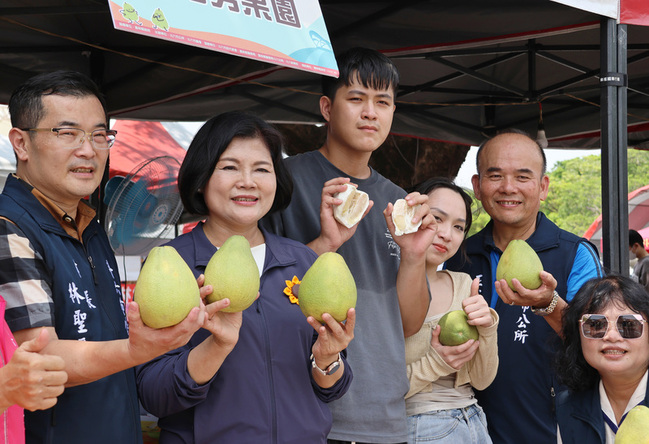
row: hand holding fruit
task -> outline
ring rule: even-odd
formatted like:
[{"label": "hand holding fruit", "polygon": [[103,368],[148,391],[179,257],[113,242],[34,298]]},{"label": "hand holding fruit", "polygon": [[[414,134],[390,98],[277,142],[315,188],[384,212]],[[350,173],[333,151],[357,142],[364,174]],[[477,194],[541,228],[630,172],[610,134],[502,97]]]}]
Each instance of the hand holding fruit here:
[{"label": "hand holding fruit", "polygon": [[218,301],[208,306],[208,315],[203,326],[207,330],[211,332],[211,339],[214,343],[214,345],[225,350],[231,351],[238,341],[239,333],[242,323],[242,312],[227,313],[220,309],[224,307],[215,307],[214,314],[210,317],[209,312],[210,306],[228,305],[222,301]]},{"label": "hand holding fruit", "polygon": [[531,290],[524,287],[518,279],[512,278],[512,284],[515,291],[510,288],[506,280],[502,279],[495,282],[495,288],[497,293],[504,302],[510,305],[514,305],[540,307],[547,307],[551,302],[553,297],[553,293],[557,285],[556,279],[549,273],[545,271],[540,272],[541,285],[536,289]]},{"label": "hand holding fruit", "polygon": [[440,318],[438,325],[432,330],[431,345],[448,365],[458,370],[467,362],[471,360],[479,347],[477,326],[487,327],[493,325],[493,319],[486,301],[479,293],[480,278],[476,277],[471,283],[471,295],[462,301],[463,310],[452,310]]},{"label": "hand holding fruit", "polygon": [[[347,188],[352,186],[349,178],[343,177],[339,177],[327,181],[324,185],[321,196],[320,216],[321,226],[321,234],[317,240],[324,245],[321,246],[309,244],[319,255],[327,251],[335,251],[348,240],[352,237],[358,226],[358,222],[369,212],[373,205],[373,201],[369,200],[367,203],[367,208],[359,214],[352,213],[344,214],[345,202],[343,198],[352,197]],[[339,222],[335,216],[335,213],[339,213],[339,218],[344,222]]]},{"label": "hand holding fruit", "polygon": [[[229,298],[224,298],[205,305],[206,312],[205,319],[202,327],[211,333],[211,339],[217,347],[230,351],[232,350],[238,341],[239,333],[242,323],[242,311],[232,312],[228,312],[227,309],[231,303]],[[207,303],[207,298],[212,290],[212,285],[202,286],[201,277],[204,282],[204,276],[200,275],[198,280],[201,290],[201,296]]]},{"label": "hand holding fruit", "polygon": [[211,285],[205,285],[205,276],[204,274],[200,274],[196,281],[199,288],[199,292],[201,300],[202,300],[205,305],[207,304],[206,299],[211,293],[212,293],[213,289]]},{"label": "hand holding fruit", "polygon": [[551,303],[554,291],[557,285],[556,281],[550,273],[543,271],[543,265],[537,254],[525,240],[516,239],[509,242],[500,259],[496,271],[495,289],[502,300],[510,305],[545,307]]},{"label": "hand holding fruit", "polygon": [[[411,255],[420,259],[425,259],[426,251],[432,242],[437,230],[437,224],[434,217],[430,212],[430,209],[427,203],[429,196],[414,192],[409,194],[405,197],[406,207],[399,203],[397,207],[389,202],[383,213],[389,230],[394,240],[401,249],[401,260],[407,260]],[[417,207],[412,218],[408,214],[415,207]],[[404,214],[394,215],[395,210],[399,213],[403,212]],[[411,231],[417,225],[418,229]],[[400,236],[396,233],[405,233]]]},{"label": "hand holding fruit", "polygon": [[461,369],[463,365],[471,360],[477,351],[479,346],[479,341],[471,339],[461,345],[453,346],[445,346],[440,343],[439,338],[441,330],[440,325],[436,325],[432,332],[431,343],[432,347],[447,364],[456,370]]},{"label": "hand holding fruit", "polygon": [[328,313],[323,313],[322,318],[325,324],[322,324],[312,316],[307,316],[307,322],[318,332],[318,337],[312,348],[312,352],[317,363],[320,362],[329,363],[334,361],[337,354],[348,346],[354,336],[355,318],[356,316],[354,308],[350,308],[347,312],[347,318],[345,322],[338,322]]},{"label": "hand holding fruit", "polygon": [[143,363],[186,344],[197,330],[203,325],[206,313],[205,305],[201,302],[199,308],[193,307],[187,316],[179,323],[171,327],[159,328],[148,327],[142,320],[137,302],[130,302],[127,307],[127,317],[129,328],[128,344],[133,361],[138,363]]},{"label": "hand holding fruit", "polygon": [[[248,305],[250,298],[246,291],[242,294],[238,292],[233,293],[234,298],[239,297],[239,306],[236,310],[232,310],[232,299],[226,295],[221,287],[217,298],[212,294],[214,285],[204,285],[206,280],[204,275],[200,275],[197,281],[201,291],[201,305],[206,311],[202,327],[212,334],[191,350],[187,359],[187,369],[192,379],[198,384],[205,384],[212,379],[227,357],[237,344],[242,323],[243,311],[240,304]],[[255,298],[259,297],[259,292],[257,291]],[[246,267],[241,270],[245,272]]]}]

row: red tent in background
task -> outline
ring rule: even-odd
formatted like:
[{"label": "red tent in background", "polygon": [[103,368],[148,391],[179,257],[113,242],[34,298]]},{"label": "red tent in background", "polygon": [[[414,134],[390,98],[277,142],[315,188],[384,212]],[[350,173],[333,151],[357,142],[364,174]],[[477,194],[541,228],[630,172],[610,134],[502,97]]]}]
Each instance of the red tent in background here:
[{"label": "red tent in background", "polygon": [[[645,249],[649,250],[649,184],[632,191],[628,195],[628,212],[629,228],[637,230],[642,235],[645,240]],[[592,224],[584,234],[584,237],[590,240],[600,248],[600,254],[602,250],[601,239],[602,241],[602,216],[600,215]]]},{"label": "red tent in background", "polygon": [[186,151],[169,133],[161,123],[148,121],[118,120],[111,127],[118,132],[115,144],[111,149],[109,163],[109,178],[117,175],[125,176],[142,162],[152,158],[165,155],[173,157],[181,163],[184,158]]},{"label": "red tent in background", "polygon": [[173,227],[177,225],[182,209],[177,187],[177,179],[180,166],[186,154],[186,150],[180,144],[160,122],[148,121],[117,120],[111,127],[117,131],[117,138],[110,152],[109,163],[109,179],[104,188],[103,200],[107,207],[105,216],[108,235],[114,250],[121,255],[132,256],[147,254],[150,249],[170,239]]}]

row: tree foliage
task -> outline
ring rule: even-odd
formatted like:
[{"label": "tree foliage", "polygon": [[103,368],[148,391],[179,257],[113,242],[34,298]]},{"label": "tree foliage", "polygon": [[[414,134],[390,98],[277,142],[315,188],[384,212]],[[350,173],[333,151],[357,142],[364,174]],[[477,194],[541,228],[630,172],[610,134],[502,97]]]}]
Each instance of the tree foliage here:
[{"label": "tree foliage", "polygon": [[[581,236],[602,212],[601,177],[601,155],[591,155],[558,162],[548,174],[551,183],[547,199],[541,205],[541,210],[554,222],[561,228]],[[628,150],[628,188],[630,192],[649,183],[649,151]],[[478,201],[474,199],[474,222],[469,234],[473,234],[482,229],[490,219]]]}]

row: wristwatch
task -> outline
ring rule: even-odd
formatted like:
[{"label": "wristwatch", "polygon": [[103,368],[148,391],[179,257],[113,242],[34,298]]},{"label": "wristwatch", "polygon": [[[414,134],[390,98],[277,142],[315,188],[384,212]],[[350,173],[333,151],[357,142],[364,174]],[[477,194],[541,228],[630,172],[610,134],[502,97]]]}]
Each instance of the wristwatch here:
[{"label": "wristwatch", "polygon": [[550,303],[547,307],[542,308],[538,308],[531,306],[530,308],[532,312],[537,315],[544,316],[551,314],[553,312],[557,305],[560,297],[556,290],[553,293],[553,297]]},{"label": "wristwatch", "polygon": [[312,353],[310,357],[312,368],[317,370],[321,374],[325,376],[331,375],[337,371],[341,367],[342,363],[342,359],[340,353],[338,353],[337,360],[331,364],[324,370],[318,367],[314,357]]}]

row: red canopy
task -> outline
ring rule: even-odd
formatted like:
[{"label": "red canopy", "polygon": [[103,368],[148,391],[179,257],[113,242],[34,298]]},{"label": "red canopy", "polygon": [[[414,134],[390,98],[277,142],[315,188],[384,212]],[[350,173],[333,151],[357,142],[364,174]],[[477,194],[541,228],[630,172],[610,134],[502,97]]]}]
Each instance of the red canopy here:
[{"label": "red canopy", "polygon": [[156,157],[165,155],[173,157],[181,163],[184,158],[186,151],[169,133],[161,123],[148,121],[117,120],[111,128],[118,131],[115,143],[110,152],[110,163],[109,178],[116,175],[125,176],[143,161]]},{"label": "red canopy", "polygon": [[[637,230],[643,237],[645,241],[645,248],[649,248],[649,243],[646,239],[649,239],[649,184],[632,191],[628,194],[629,228]],[[601,248],[602,229],[602,216],[600,215],[591,225],[584,235],[584,237],[592,241]]]}]

